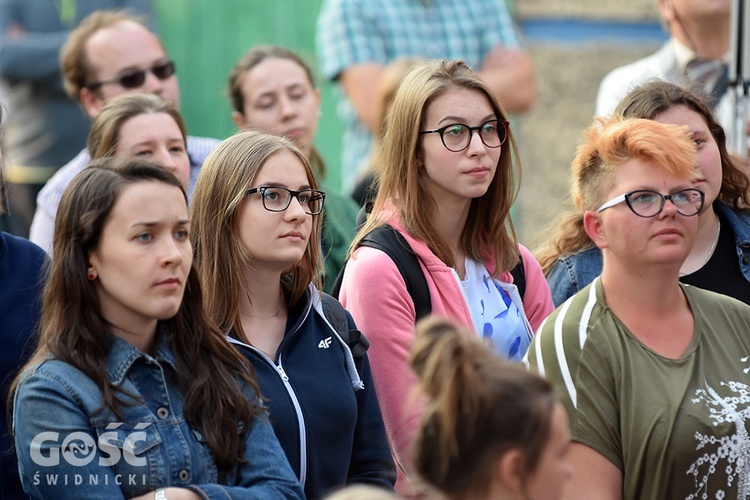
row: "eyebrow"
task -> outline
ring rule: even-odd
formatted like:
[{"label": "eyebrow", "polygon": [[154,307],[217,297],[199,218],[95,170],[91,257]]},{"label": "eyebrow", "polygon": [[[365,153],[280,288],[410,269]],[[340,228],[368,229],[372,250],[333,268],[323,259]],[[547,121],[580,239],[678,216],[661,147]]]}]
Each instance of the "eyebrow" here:
[{"label": "eyebrow", "polygon": [[[156,227],[163,224],[163,222],[153,221],[142,221],[133,223],[131,227],[135,228],[140,226],[149,227]],[[190,219],[180,219],[177,221],[177,225],[190,226]]]},{"label": "eyebrow", "polygon": [[[452,122],[467,123],[467,121],[465,118],[457,116],[446,116],[438,122],[438,125],[446,121],[451,120]],[[490,120],[497,119],[496,115],[494,112],[484,117],[481,121],[481,124],[483,124]]]},{"label": "eyebrow", "polygon": [[[255,188],[262,188],[260,187],[270,188],[279,187],[292,190],[288,185],[281,183],[276,182],[278,183],[265,183],[258,186]],[[309,184],[305,184],[300,187],[296,190],[301,190],[312,189],[312,188]],[[249,188],[252,189],[254,188]]]}]

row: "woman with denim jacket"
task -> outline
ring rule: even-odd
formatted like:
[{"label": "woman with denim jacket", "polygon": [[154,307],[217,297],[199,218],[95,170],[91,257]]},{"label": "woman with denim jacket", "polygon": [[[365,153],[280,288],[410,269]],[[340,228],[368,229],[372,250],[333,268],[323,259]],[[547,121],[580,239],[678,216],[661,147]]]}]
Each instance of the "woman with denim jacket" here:
[{"label": "woman with denim jacket", "polygon": [[[695,186],[705,192],[705,207],[699,215],[699,227],[696,242],[681,269],[680,281],[731,296],[750,304],[750,181],[742,168],[728,153],[725,132],[712,115],[711,110],[700,97],[672,83],[654,80],[635,88],[622,100],[614,114],[628,118],[644,118],[664,123],[687,126],[697,147],[697,161],[701,177],[695,180]],[[547,277],[555,304],[559,305],[591,282],[602,271],[602,255],[584,231],[580,196],[573,186],[572,197],[576,208],[564,214],[550,226],[552,235],[546,244],[536,255]]]},{"label": "woman with denim jacket", "polygon": [[[305,155],[286,139],[256,132],[243,132],[220,143],[203,164],[191,204],[191,219],[196,260],[204,289],[206,309],[254,366],[263,395],[268,401],[270,418],[276,434],[309,499],[321,497],[332,489],[354,483],[365,483],[392,490],[395,471],[366,354],[355,359],[323,311],[319,289],[321,215],[326,195],[317,189],[316,179]],[[350,316],[346,314],[349,330],[356,328]]]},{"label": "woman with denim jacket", "polygon": [[54,257],[44,294],[41,338],[35,353],[14,384],[13,427],[24,491],[33,498],[133,498],[162,500],[210,498],[302,498],[302,492],[282,452],[258,398],[259,390],[250,366],[237,354],[202,309],[199,278],[193,269],[186,196],[179,180],[166,170],[139,158],[96,160],[76,177],[63,195],[55,228]]}]

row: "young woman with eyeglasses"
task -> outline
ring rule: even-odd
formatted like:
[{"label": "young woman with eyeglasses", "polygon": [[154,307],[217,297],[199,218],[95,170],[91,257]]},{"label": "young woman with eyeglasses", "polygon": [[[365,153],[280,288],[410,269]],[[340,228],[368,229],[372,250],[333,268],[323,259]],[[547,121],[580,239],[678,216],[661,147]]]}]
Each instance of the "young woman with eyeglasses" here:
[{"label": "young woman with eyeglasses", "polygon": [[[397,491],[408,492],[407,476],[411,466],[411,449],[420,410],[408,399],[416,381],[408,368],[407,360],[416,321],[415,306],[395,263],[381,250],[356,245],[366,234],[386,223],[401,233],[416,254],[429,289],[432,313],[445,316],[491,342],[500,356],[519,361],[523,358],[535,329],[553,309],[549,289],[536,260],[517,242],[509,212],[517,192],[516,171],[519,167],[514,141],[504,114],[493,94],[465,63],[458,61],[427,61],[416,64],[401,84],[387,118],[380,156],[382,161],[378,193],[372,213],[352,246],[352,256],[345,270],[340,297],[370,341],[373,374],[400,475]],[[526,291],[522,301],[509,271],[519,262],[523,258]]]},{"label": "young woman with eyeglasses", "polygon": [[617,118],[597,121],[586,130],[572,165],[574,189],[579,193],[584,230],[603,255],[603,273],[551,314],[537,333],[527,354],[530,367],[551,380],[565,405],[571,425],[573,478],[568,490],[570,499],[746,498],[749,486],[747,467],[749,396],[750,306],[733,298],[679,282],[681,271],[699,237],[700,214],[708,200],[694,182],[706,172],[696,165],[695,131],[690,127],[664,124],[654,120]]},{"label": "young woman with eyeglasses", "polygon": [[[233,120],[241,130],[254,130],[285,137],[293,142],[307,157],[321,186],[325,185],[326,168],[324,160],[313,144],[320,117],[320,90],[315,87],[312,70],[299,54],[282,47],[265,45],[252,48],[237,61],[229,76],[229,91]],[[351,198],[331,189],[325,189],[327,194],[326,208],[322,216],[323,224],[321,241],[323,246],[324,272],[323,286],[326,291],[330,289],[345,261],[348,248],[356,233],[356,221],[358,206]]]},{"label": "young woman with eyeglasses", "polygon": [[[254,366],[263,395],[267,398],[272,424],[292,466],[309,498],[319,498],[329,490],[351,483],[367,483],[392,489],[395,473],[366,354],[355,359],[324,312],[321,293],[316,285],[322,265],[320,251],[321,214],[326,196],[319,189],[307,158],[287,139],[256,132],[243,132],[220,143],[203,164],[191,205],[192,238],[202,282],[206,288],[205,305],[210,314]],[[356,328],[350,316],[345,316],[350,329]]]},{"label": "young woman with eyeglasses", "polygon": [[[744,170],[728,153],[725,132],[715,119],[709,107],[696,95],[674,84],[661,81],[652,81],[633,89],[621,102],[614,114],[630,118],[641,118],[688,127],[696,145],[699,173],[694,185],[706,193],[704,208],[699,215],[699,228],[696,242],[681,269],[680,281],[731,296],[750,304],[750,180]],[[550,225],[548,241],[536,254],[547,276],[554,302],[558,305],[587,285],[602,272],[602,252],[596,247],[584,230],[580,195],[574,185],[572,195],[575,207]]]}]

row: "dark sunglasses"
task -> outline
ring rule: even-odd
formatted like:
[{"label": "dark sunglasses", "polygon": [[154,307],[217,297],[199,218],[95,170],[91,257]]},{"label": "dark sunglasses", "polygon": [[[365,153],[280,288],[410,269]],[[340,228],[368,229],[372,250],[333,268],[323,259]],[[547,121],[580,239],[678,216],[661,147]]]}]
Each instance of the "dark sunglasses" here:
[{"label": "dark sunglasses", "polygon": [[116,83],[126,89],[132,89],[140,87],[144,84],[146,77],[146,73],[151,73],[160,80],[165,80],[175,74],[175,65],[173,61],[169,61],[159,64],[149,69],[143,70],[128,70],[117,77],[112,79],[94,83],[86,86],[89,90],[94,91],[105,85]]}]

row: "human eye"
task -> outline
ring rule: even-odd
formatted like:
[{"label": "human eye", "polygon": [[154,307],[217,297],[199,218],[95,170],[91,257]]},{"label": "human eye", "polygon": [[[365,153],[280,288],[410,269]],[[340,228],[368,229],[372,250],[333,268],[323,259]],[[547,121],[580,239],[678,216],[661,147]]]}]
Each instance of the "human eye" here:
[{"label": "human eye", "polygon": [[151,241],[153,239],[153,235],[149,233],[140,233],[134,238],[139,242],[146,243]]},{"label": "human eye", "polygon": [[184,153],[185,153],[185,147],[182,145],[175,145],[170,148],[170,152],[179,154]]},{"label": "human eye", "polygon": [[180,228],[182,229],[178,229],[175,233],[175,238],[181,241],[188,240],[189,238],[189,233],[188,229],[184,228]]},{"label": "human eye", "polygon": [[703,145],[707,142],[705,136],[701,136],[693,135],[691,139],[694,143],[698,149],[701,149]]},{"label": "human eye", "polygon": [[485,134],[489,134],[496,133],[497,129],[497,121],[491,121],[484,123],[481,127],[481,132]]},{"label": "human eye", "polygon": [[464,125],[460,124],[454,124],[448,126],[444,128],[443,134],[450,136],[459,136],[465,133],[466,129]]},{"label": "human eye", "polygon": [[152,156],[153,152],[149,149],[141,149],[143,150],[138,150],[134,152],[134,156],[139,157],[147,157]]},{"label": "human eye", "polygon": [[256,102],[256,107],[259,109],[266,110],[271,108],[275,105],[276,101],[277,100],[273,97],[271,96],[267,96],[260,99]]},{"label": "human eye", "polygon": [[639,191],[631,194],[630,199],[631,203],[635,204],[644,205],[649,205],[658,202],[661,196],[657,193],[650,191]]},{"label": "human eye", "polygon": [[300,203],[303,204],[308,204],[311,200],[311,192],[309,191],[302,191],[297,194],[297,198]]},{"label": "human eye", "polygon": [[268,201],[277,201],[281,198],[281,194],[279,190],[278,189],[270,188],[266,188],[262,191],[263,198]]}]

